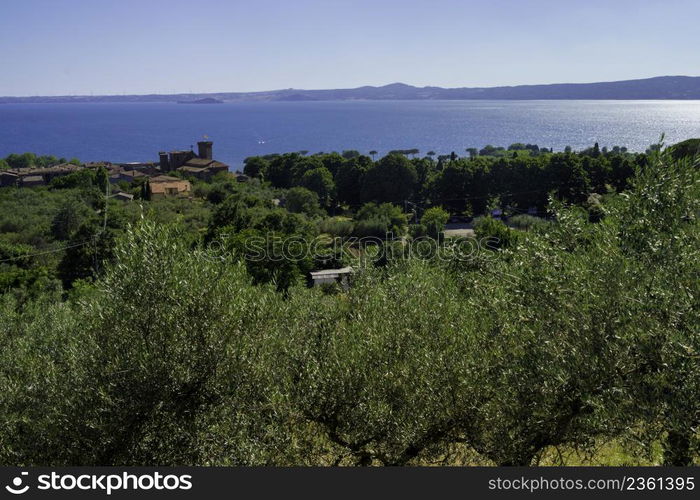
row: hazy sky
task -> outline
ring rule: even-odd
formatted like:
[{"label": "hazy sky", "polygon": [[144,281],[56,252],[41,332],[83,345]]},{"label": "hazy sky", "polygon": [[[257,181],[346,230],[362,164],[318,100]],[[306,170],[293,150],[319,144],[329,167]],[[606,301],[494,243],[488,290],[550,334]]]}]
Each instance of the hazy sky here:
[{"label": "hazy sky", "polygon": [[700,0],[576,0],[219,0],[0,0],[0,95],[36,95],[245,91],[287,88],[335,88],[403,82],[415,85],[462,86],[486,86],[537,83],[606,81],[664,75],[700,75]]}]

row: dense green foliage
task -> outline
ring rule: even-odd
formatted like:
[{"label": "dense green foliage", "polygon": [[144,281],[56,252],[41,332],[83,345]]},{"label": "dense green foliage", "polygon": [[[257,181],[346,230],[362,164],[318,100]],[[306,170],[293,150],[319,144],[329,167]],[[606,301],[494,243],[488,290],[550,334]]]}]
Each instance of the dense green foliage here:
[{"label": "dense green foliage", "polygon": [[371,157],[360,155],[316,154],[308,157],[297,153],[247,158],[245,173],[266,180],[276,187],[304,186],[318,193],[325,207],[346,205],[354,209],[367,202],[388,202],[402,206],[408,201],[424,206],[441,206],[453,213],[471,212],[478,215],[486,211],[489,200],[499,198],[503,205],[523,209],[536,206],[541,212],[547,207],[549,194],[572,203],[583,203],[591,192],[604,193],[625,189],[635,168],[647,160],[645,155],[629,153],[625,148],[599,149],[597,145],[582,152],[553,153],[536,145],[513,144],[507,149],[488,146],[480,151],[469,151],[469,157],[461,158],[455,155],[417,157],[417,149],[393,152],[375,162]]},{"label": "dense green foliage", "polygon": [[[298,154],[252,160],[265,182],[238,183],[225,176],[193,186],[196,198],[106,204],[96,178],[74,186],[0,190],[0,346],[0,463],[10,465],[122,464],[279,465],[532,464],[557,461],[555,449],[593,455],[600,446],[613,443],[643,462],[683,465],[699,461],[700,445],[700,168],[691,158],[656,152],[640,156],[618,153],[555,154],[540,151],[522,156],[446,160],[443,164],[394,154],[377,161],[350,153],[309,157]],[[479,215],[498,196],[505,200],[518,198],[506,183],[555,174],[535,195],[549,197],[550,222],[521,216],[512,227],[489,215],[475,221],[476,238],[456,243],[472,249],[467,255],[431,253],[427,259],[407,255],[409,218],[402,208],[404,194],[425,205],[436,188],[449,189],[464,175],[461,195]],[[305,281],[310,269],[344,264],[326,236],[374,236],[375,245],[401,258],[363,259],[347,288],[308,288]],[[325,208],[339,210],[341,177],[356,169],[360,183],[388,183],[394,174],[407,176],[387,191],[361,189],[350,216],[324,216],[322,190],[335,190]],[[411,230],[439,237],[450,212],[434,204],[420,213]],[[321,239],[317,254],[278,259],[289,238],[304,244]],[[265,240],[262,255],[252,259],[247,251],[259,239]],[[451,249],[451,239],[438,237],[438,245]],[[387,231],[398,237],[384,242]]]},{"label": "dense green foliage", "polygon": [[428,235],[433,238],[437,239],[442,233],[449,218],[449,213],[440,207],[433,207],[426,210],[421,219],[421,223],[426,229]]},{"label": "dense green foliage", "polygon": [[33,153],[24,153],[22,154],[11,154],[3,159],[0,158],[0,170],[8,168],[18,169],[19,168],[42,168],[64,163],[71,163],[77,165],[80,163],[76,158],[69,160],[49,155],[45,155],[39,156]]}]

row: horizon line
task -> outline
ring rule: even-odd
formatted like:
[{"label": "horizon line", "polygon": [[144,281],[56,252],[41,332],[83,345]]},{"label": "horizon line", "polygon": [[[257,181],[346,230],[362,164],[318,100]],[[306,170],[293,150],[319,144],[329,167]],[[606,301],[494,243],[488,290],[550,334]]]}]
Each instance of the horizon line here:
[{"label": "horizon line", "polygon": [[352,90],[367,88],[383,88],[393,86],[404,86],[419,89],[433,89],[454,90],[471,89],[475,90],[490,89],[509,89],[527,87],[540,87],[564,85],[585,85],[608,84],[649,80],[667,78],[700,78],[700,76],[690,75],[660,75],[648,77],[614,80],[583,82],[562,82],[482,86],[445,87],[437,85],[428,85],[420,86],[397,81],[382,85],[363,85],[352,87],[318,88],[303,88],[289,87],[264,90],[242,91],[229,90],[223,91],[200,91],[172,92],[162,91],[135,93],[100,93],[78,94],[61,94],[45,95],[37,94],[15,95],[0,95],[0,99],[7,98],[58,98],[111,97],[152,96],[179,96],[229,94],[263,94],[290,91],[312,92],[323,91]]}]

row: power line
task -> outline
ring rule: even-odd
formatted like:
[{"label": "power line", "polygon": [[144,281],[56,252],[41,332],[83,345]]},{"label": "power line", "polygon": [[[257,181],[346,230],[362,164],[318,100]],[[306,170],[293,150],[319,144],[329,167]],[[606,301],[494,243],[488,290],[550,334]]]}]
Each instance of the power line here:
[{"label": "power line", "polygon": [[65,246],[53,249],[34,253],[21,255],[0,260],[0,263],[10,262],[23,259],[32,258],[38,256],[61,252],[67,249],[83,246],[93,243],[96,245],[99,237],[106,231],[108,218],[108,202],[111,184],[108,181],[105,190],[105,199],[103,224],[102,228],[91,237]]},{"label": "power line", "polygon": [[89,239],[80,241],[81,242],[68,245],[54,249],[38,252],[30,254],[25,254],[0,260],[0,263],[8,262],[16,260],[24,259],[53,253],[60,252],[67,249],[72,248],[83,246],[91,243],[97,236],[99,233]]}]

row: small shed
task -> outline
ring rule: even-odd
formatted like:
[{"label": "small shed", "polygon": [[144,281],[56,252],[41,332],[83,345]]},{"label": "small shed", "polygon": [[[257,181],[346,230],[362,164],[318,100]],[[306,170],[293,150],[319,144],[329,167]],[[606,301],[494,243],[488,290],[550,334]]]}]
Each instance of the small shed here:
[{"label": "small shed", "polygon": [[26,176],[22,178],[22,186],[27,187],[43,186],[47,184],[44,179],[41,175],[29,175],[31,176]]},{"label": "small shed", "polygon": [[313,285],[317,286],[325,284],[339,283],[341,286],[345,287],[349,286],[349,277],[354,269],[351,266],[338,269],[328,269],[310,272],[313,281]]},{"label": "small shed", "polygon": [[135,195],[121,191],[119,191],[112,195],[112,199],[113,198],[117,200],[124,201],[128,202],[133,201]]}]

